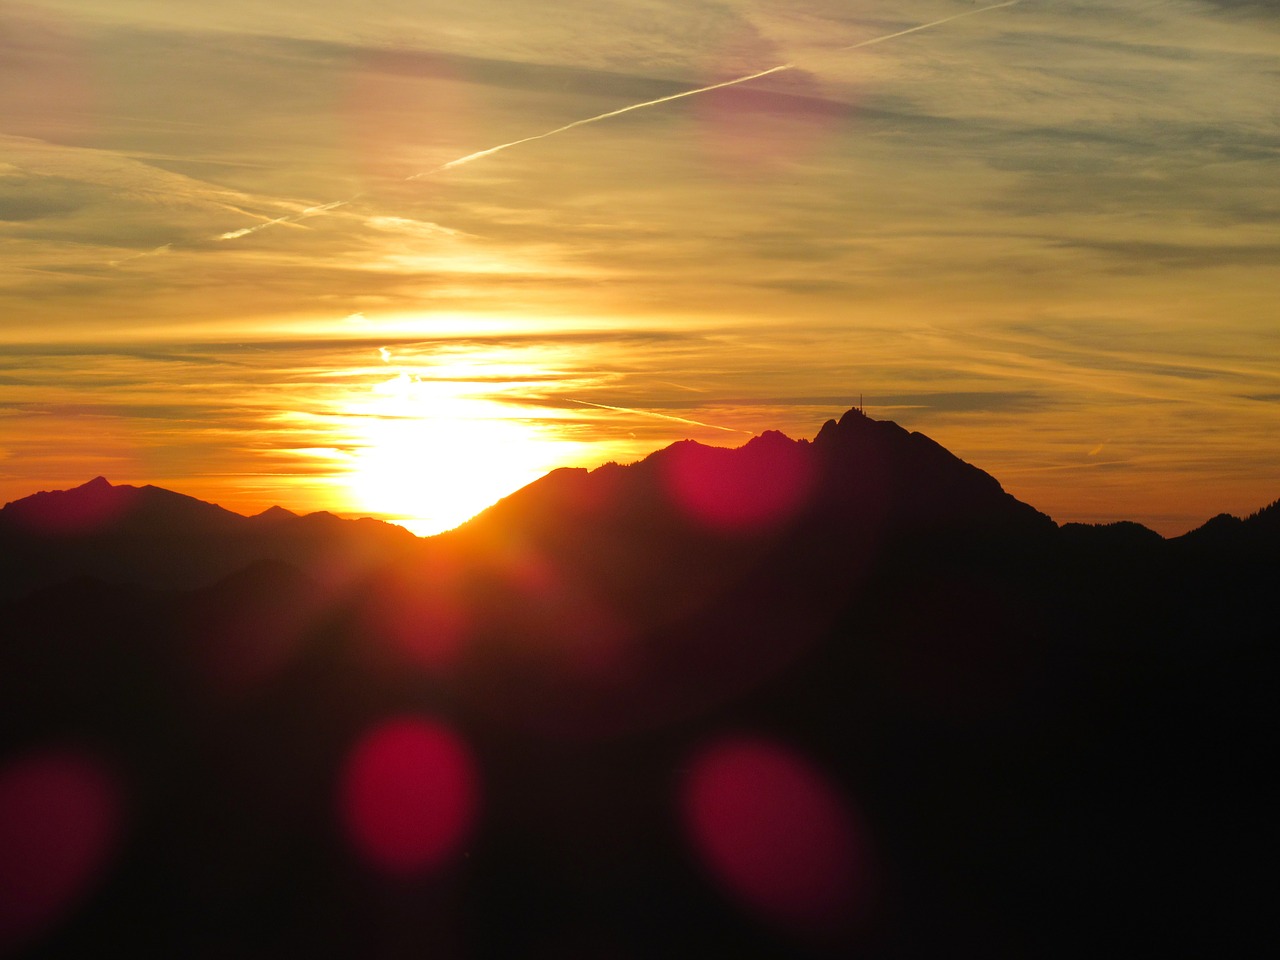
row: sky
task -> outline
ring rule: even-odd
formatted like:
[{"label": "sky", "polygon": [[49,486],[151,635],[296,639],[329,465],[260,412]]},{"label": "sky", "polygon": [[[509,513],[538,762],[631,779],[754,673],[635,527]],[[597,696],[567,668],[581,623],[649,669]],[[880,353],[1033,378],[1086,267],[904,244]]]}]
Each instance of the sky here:
[{"label": "sky", "polygon": [[[0,502],[105,476],[117,483],[156,483],[252,514],[271,505],[395,519],[422,533],[447,527],[554,467],[633,461],[682,437],[733,447],[767,428],[806,438],[861,399],[868,414],[926,433],[1059,522],[1132,519],[1174,536],[1223,511],[1245,515],[1280,497],[1280,7],[1278,0],[1024,0],[990,9],[966,0],[367,0],[50,0],[0,3]],[[748,82],[681,94],[786,65]]]}]

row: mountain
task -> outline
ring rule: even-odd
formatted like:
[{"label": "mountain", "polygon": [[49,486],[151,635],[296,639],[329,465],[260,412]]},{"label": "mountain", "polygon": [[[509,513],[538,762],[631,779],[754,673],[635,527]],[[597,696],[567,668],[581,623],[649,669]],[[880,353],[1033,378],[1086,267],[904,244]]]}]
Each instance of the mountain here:
[{"label": "mountain", "polygon": [[330,586],[348,582],[414,546],[416,539],[402,528],[370,519],[344,520],[323,512],[300,517],[277,506],[249,518],[185,495],[152,486],[113,485],[101,476],[72,490],[36,493],[0,508],[0,597],[16,597],[37,587],[79,576],[159,588],[191,588],[213,582],[257,561],[272,560],[290,563]]},{"label": "mountain", "polygon": [[[646,522],[683,525],[708,534],[744,539],[820,522],[832,537],[850,535],[895,538],[903,535],[1052,530],[1051,519],[1006,493],[995,478],[956,457],[923,434],[908,432],[893,422],[873,420],[856,409],[824,424],[814,441],[794,440],[770,430],[737,449],[704,446],[694,441],[681,441],[625,468],[612,463],[594,471],[558,470],[480,515],[462,529],[541,522],[549,516],[559,522],[568,510],[572,522],[624,523],[642,513]],[[612,509],[618,517],[606,519]]]},{"label": "mountain", "polygon": [[[985,564],[992,549],[1015,556],[1052,549],[1058,529],[1049,518],[1005,492],[993,477],[957,458],[925,436],[851,411],[825,425],[814,440],[793,440],[772,430],[733,450],[683,440],[629,466],[558,470],[517,492],[463,526],[423,544],[432,575],[405,569],[397,579],[410,584],[447,576],[463,594],[489,599],[466,610],[467,632],[476,637],[520,639],[487,656],[505,667],[483,669],[484,697],[531,725],[598,736],[699,713],[752,687],[809,652],[846,612],[850,599],[879,579],[895,580],[907,565],[923,580],[938,562]],[[408,610],[397,619],[413,622]]]},{"label": "mountain", "polygon": [[[560,562],[621,578],[635,576],[638,590],[654,575],[671,589],[706,589],[688,579],[758,549],[785,549],[784,540],[809,540],[821,528],[824,542],[841,545],[828,560],[856,546],[865,561],[878,547],[905,537],[1043,535],[1055,528],[1051,520],[1004,492],[995,478],[960,460],[923,435],[851,410],[838,421],[828,421],[814,440],[792,440],[772,430],[733,450],[682,441],[627,467],[611,464],[594,471],[559,469],[507,498],[445,539],[478,545],[495,537],[541,551],[562,551]],[[0,508],[0,597],[16,597],[39,586],[78,576],[163,588],[191,588],[210,583],[262,559],[290,563],[326,585],[340,585],[418,549],[415,539],[402,528],[372,520],[343,520],[323,512],[301,517],[277,506],[251,518],[157,486],[114,485],[101,476],[71,490],[37,493]]]},{"label": "mountain", "polygon": [[0,883],[0,949],[36,957],[85,955],[103,942],[127,941],[142,955],[209,955],[931,958],[960,950],[995,957],[1077,957],[1083,954],[1239,955],[1276,935],[1270,829],[1279,796],[1266,774],[1275,726],[1275,504],[1247,519],[1210,522],[1208,534],[1168,541],[1135,524],[1060,527],[927,438],[850,411],[806,442],[769,432],[732,451],[683,441],[631,465],[554,471],[452,532],[421,541],[375,524],[273,510],[251,519],[162,490],[93,484],[19,501],[0,511],[1,555],[40,565],[40,586],[0,602]]},{"label": "mountain", "polygon": [[851,410],[838,421],[828,421],[814,440],[794,440],[770,430],[736,449],[709,447],[686,439],[631,465],[608,464],[595,470],[559,469],[505,499],[466,524],[433,540],[434,550],[487,558],[532,557],[607,605],[615,605],[639,618],[668,617],[684,596],[704,599],[731,590],[751,592],[751,576],[766,576],[775,594],[783,582],[817,608],[833,594],[902,551],[958,549],[974,551],[991,542],[1006,547],[1049,546],[1058,529],[1048,517],[1006,493],[992,476],[960,460],[928,438]]},{"label": "mountain", "polygon": [[1211,554],[1221,560],[1242,559],[1277,559],[1280,555],[1280,500],[1243,519],[1224,513],[1215,516],[1199,527],[1174,540],[1178,547],[1186,551]]}]

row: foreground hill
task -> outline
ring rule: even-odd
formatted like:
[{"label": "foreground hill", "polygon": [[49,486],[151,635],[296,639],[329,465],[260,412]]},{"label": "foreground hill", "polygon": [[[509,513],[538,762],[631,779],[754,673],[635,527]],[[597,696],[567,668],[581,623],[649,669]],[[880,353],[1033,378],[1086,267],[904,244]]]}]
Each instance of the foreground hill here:
[{"label": "foreground hill", "polygon": [[[1274,932],[1269,832],[1277,797],[1265,773],[1275,719],[1275,509],[1172,542],[1134,525],[1059,527],[926,438],[851,411],[807,442],[769,433],[734,451],[681,442],[634,465],[551,473],[450,534],[369,550],[363,574],[324,582],[309,557],[255,556],[239,571],[174,590],[137,565],[126,575],[51,581],[0,608],[0,889],[23,891],[0,904],[0,953],[75,956],[116,940],[148,955],[832,957],[1163,955],[1235,955]],[[159,491],[115,494],[151,505],[97,544],[140,558],[160,516],[158,548],[183,563],[175,538],[188,523],[216,541],[255,521]],[[84,533],[32,534],[23,542],[51,561],[85,547]]]}]

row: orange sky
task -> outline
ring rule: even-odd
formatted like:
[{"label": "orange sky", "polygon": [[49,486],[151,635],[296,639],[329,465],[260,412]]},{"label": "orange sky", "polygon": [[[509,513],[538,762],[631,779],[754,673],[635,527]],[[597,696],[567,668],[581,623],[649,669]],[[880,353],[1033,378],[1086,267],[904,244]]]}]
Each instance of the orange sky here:
[{"label": "orange sky", "polygon": [[[864,396],[868,412],[929,434],[1059,521],[1135,519],[1172,535],[1222,511],[1247,513],[1280,496],[1276,438],[1280,397],[1280,175],[1280,19],[1268,4],[1223,1],[1024,2],[986,12],[956,1],[690,0],[408,2],[113,0],[48,0],[0,5],[0,502],[104,474],[114,482],[157,483],[251,512],[271,504],[418,519],[422,531],[556,466],[631,460],[683,436],[730,445],[770,427],[804,438]],[[586,119],[786,63],[795,67],[740,85],[633,110],[440,170],[452,161]],[[959,13],[973,15],[857,50],[854,45]]]}]

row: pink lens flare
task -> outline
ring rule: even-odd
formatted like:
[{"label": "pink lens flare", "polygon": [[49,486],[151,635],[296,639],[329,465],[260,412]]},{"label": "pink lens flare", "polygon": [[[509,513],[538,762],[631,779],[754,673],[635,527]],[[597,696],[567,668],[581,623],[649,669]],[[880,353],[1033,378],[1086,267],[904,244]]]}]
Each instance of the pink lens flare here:
[{"label": "pink lens flare", "polygon": [[409,715],[385,721],[372,729],[359,740],[347,758],[339,789],[340,816],[349,840],[356,852],[371,866],[389,875],[407,876],[428,873],[443,867],[461,848],[473,826],[479,802],[479,783],[471,751],[451,729],[426,717]]},{"label": "pink lens flare", "polygon": [[764,444],[756,443],[735,451],[691,443],[679,444],[671,448],[666,463],[666,482],[669,495],[685,513],[705,526],[725,532],[760,533],[778,527],[797,514],[807,503],[814,479],[814,466],[805,447],[783,442]]},{"label": "pink lens flare", "polygon": [[828,936],[848,930],[864,916],[869,905],[870,868],[864,832],[837,789],[809,763],[787,747],[763,738],[731,737],[709,746],[695,758],[682,784],[682,812],[687,833],[705,868],[730,896],[769,921],[800,935]]},{"label": "pink lens flare", "polygon": [[110,860],[121,836],[122,800],[117,780],[100,761],[76,747],[49,748],[10,762],[0,772],[0,951],[39,938],[69,914],[91,892]]}]

